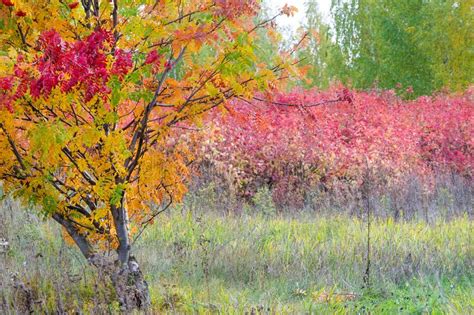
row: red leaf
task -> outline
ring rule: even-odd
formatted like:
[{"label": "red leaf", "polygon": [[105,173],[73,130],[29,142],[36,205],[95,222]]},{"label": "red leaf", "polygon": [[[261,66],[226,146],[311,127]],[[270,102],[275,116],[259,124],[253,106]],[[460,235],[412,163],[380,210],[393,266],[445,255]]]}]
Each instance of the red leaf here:
[{"label": "red leaf", "polygon": [[1,0],[4,5],[7,6],[14,6],[14,4],[10,1],[12,0]]}]

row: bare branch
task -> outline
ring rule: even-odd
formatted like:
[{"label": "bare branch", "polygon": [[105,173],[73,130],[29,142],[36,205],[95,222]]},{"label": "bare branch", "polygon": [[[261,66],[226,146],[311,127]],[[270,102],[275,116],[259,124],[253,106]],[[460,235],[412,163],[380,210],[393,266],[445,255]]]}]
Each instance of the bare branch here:
[{"label": "bare branch", "polygon": [[141,229],[140,230],[132,242],[132,247],[135,243],[140,237],[144,231],[152,222],[157,216],[165,211],[172,205],[173,201],[172,195],[167,191],[169,195],[170,200],[169,201],[166,205],[166,206],[152,214],[150,218],[140,224],[141,225]]},{"label": "bare branch", "polygon": [[341,99],[326,100],[317,103],[307,104],[308,105],[302,104],[287,103],[268,100],[261,98],[257,97],[253,97],[254,100],[260,101],[272,104],[281,106],[294,107],[302,107],[306,108],[313,107],[321,106],[327,104],[339,102],[341,102]]}]

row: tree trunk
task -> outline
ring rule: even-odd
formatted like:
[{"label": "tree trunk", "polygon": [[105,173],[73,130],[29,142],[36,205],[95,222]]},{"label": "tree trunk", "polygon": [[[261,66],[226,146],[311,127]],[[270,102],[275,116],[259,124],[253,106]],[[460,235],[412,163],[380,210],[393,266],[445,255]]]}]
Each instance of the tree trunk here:
[{"label": "tree trunk", "polygon": [[150,300],[148,284],[145,280],[137,262],[132,255],[130,257],[129,262],[118,268],[111,274],[111,279],[116,292],[120,307],[122,311],[128,311],[136,309],[146,310],[150,305]]},{"label": "tree trunk", "polygon": [[124,264],[117,260],[113,262],[105,257],[99,255],[95,255],[89,259],[90,263],[96,267],[100,273],[104,274],[111,279],[112,284],[115,290],[121,311],[128,313],[134,309],[145,310],[150,306],[150,300],[148,284],[145,280],[141,271],[139,265],[133,256],[130,256],[128,263]]},{"label": "tree trunk", "polygon": [[73,225],[58,214],[54,214],[53,218],[62,225],[73,239],[89,263],[97,268],[99,273],[103,274],[110,278],[115,289],[121,310],[125,312],[129,312],[134,309],[146,310],[150,305],[150,300],[148,284],[144,279],[138,263],[134,257],[130,253],[131,248],[125,225],[124,215],[118,216],[118,224],[117,228],[120,245],[117,251],[117,256],[115,260],[113,258],[104,256],[94,251],[86,236],[80,234]]},{"label": "tree trunk", "polygon": [[129,311],[135,309],[146,309],[150,306],[150,301],[148,285],[144,279],[138,263],[134,257],[130,255],[131,249],[130,239],[128,233],[128,214],[124,204],[125,195],[122,195],[121,202],[119,207],[111,206],[111,211],[113,218],[119,244],[117,250],[118,260],[115,264],[116,268],[110,273],[111,279],[116,291],[117,296],[122,311]]}]

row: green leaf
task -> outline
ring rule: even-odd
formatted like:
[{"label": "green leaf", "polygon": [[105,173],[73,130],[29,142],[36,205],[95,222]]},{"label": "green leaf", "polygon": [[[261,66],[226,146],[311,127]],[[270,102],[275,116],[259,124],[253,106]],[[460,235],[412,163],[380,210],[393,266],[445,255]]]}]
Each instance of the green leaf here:
[{"label": "green leaf", "polygon": [[43,196],[42,204],[43,210],[48,213],[54,213],[57,209],[57,202],[54,197],[48,195],[44,197]]},{"label": "green leaf", "polygon": [[111,196],[110,201],[111,205],[118,206],[119,206],[123,195],[123,193],[126,187],[126,184],[122,183],[116,186]]}]

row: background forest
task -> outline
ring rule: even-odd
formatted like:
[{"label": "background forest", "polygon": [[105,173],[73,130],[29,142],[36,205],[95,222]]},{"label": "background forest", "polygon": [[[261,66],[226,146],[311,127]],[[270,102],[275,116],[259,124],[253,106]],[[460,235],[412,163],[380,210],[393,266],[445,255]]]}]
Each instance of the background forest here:
[{"label": "background forest", "polygon": [[303,29],[315,33],[310,43],[300,55],[310,64],[314,66],[307,76],[312,80],[305,86],[315,86],[326,88],[335,80],[358,89],[393,89],[400,95],[413,98],[422,95],[429,95],[440,90],[463,91],[472,83],[474,70],[473,60],[472,7],[472,1],[411,1],[407,0],[397,1],[383,1],[358,0],[356,1],[333,1],[331,9],[331,21],[326,23],[318,12],[317,1],[307,2],[306,22]]}]

